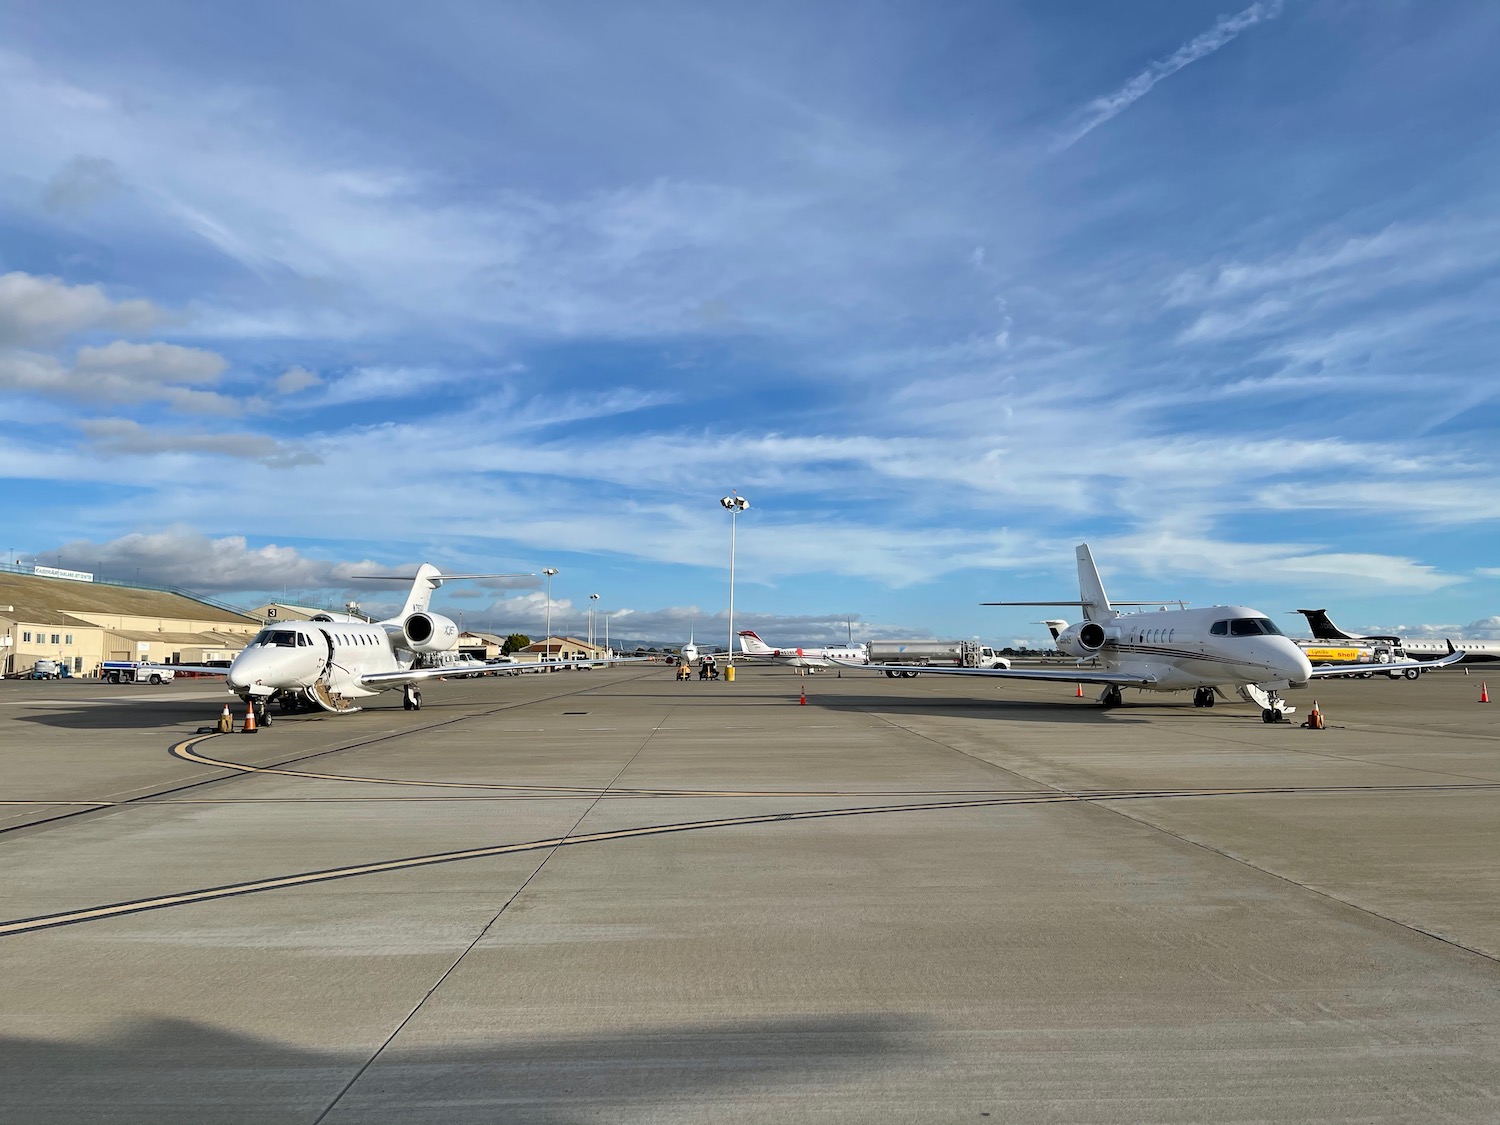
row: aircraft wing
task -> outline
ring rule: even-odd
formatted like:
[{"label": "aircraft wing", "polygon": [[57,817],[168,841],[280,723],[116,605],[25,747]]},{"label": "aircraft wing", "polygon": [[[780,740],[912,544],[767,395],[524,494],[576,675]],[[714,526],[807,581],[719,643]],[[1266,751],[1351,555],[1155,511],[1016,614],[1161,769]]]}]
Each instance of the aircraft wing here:
[{"label": "aircraft wing", "polygon": [[1090,683],[1121,686],[1150,686],[1158,682],[1152,677],[1084,668],[1068,669],[1002,669],[872,663],[860,664],[829,658],[831,663],[844,668],[879,672],[896,671],[907,673],[953,675],[1071,683]]},{"label": "aircraft wing", "polygon": [[1386,663],[1346,663],[1317,666],[1312,669],[1311,678],[1322,678],[1347,675],[1357,673],[1403,672],[1409,669],[1428,670],[1450,666],[1459,662],[1467,655],[1465,651],[1456,649],[1450,639],[1448,642],[1449,654],[1437,660],[1409,660]]},{"label": "aircraft wing", "polygon": [[191,665],[187,664],[152,664],[141,666],[140,670],[147,674],[156,671],[170,671],[174,673],[194,673],[200,675],[214,675],[223,676],[227,674],[229,670],[228,666]]},{"label": "aircraft wing", "polygon": [[388,689],[433,679],[469,677],[487,673],[520,671],[530,672],[554,669],[585,667],[603,664],[636,662],[637,658],[551,660],[534,664],[481,664],[418,668],[366,674],[359,678],[360,686],[377,689]]},{"label": "aircraft wing", "polygon": [[379,689],[393,688],[437,678],[450,677],[470,676],[493,670],[490,666],[482,665],[474,668],[456,667],[428,667],[367,674],[360,676],[359,681],[361,686]]}]

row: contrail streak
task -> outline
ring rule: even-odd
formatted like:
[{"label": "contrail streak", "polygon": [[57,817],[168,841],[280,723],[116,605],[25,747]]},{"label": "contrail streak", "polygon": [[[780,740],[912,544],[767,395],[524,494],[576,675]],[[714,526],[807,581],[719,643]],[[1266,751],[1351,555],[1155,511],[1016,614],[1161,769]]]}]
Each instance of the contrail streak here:
[{"label": "contrail streak", "polygon": [[1213,28],[1186,43],[1166,59],[1154,62],[1118,89],[1092,101],[1081,111],[1082,121],[1053,145],[1053,151],[1061,151],[1071,146],[1094,129],[1118,115],[1146,94],[1160,81],[1226,45],[1246,29],[1277,17],[1283,9],[1283,0],[1259,0],[1238,14],[1221,18]]}]

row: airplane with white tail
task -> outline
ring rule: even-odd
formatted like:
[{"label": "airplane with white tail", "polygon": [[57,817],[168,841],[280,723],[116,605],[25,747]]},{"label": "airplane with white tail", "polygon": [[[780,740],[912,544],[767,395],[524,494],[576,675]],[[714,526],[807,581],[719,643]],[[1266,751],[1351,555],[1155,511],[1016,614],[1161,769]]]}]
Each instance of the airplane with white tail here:
[{"label": "airplane with white tail", "polygon": [[741,655],[746,658],[763,659],[784,665],[814,669],[842,666],[861,666],[868,663],[868,652],[865,644],[857,643],[818,647],[775,648],[767,644],[752,630],[742,630],[737,633],[740,643]]},{"label": "airplane with white tail", "polygon": [[[1114,605],[1166,605],[1183,603],[1110,603],[1086,543],[1076,548],[1080,593],[1078,602],[993,602],[985,605],[1024,606],[1078,606],[1085,620],[1071,625],[1056,620],[1044,622],[1053,631],[1058,650],[1080,660],[1077,668],[996,669],[928,666],[914,669],[918,674],[976,676],[1102,685],[1099,701],[1106,709],[1123,703],[1123,688],[1168,692],[1193,689],[1195,707],[1211,707],[1226,687],[1236,689],[1245,700],[1261,707],[1264,722],[1279,722],[1294,711],[1279,694],[1317,678],[1344,675],[1363,666],[1336,664],[1313,668],[1304,652],[1263,613],[1240,605],[1121,614]],[[1452,665],[1464,658],[1450,643],[1447,655],[1438,660],[1398,662],[1381,666],[1384,670],[1427,669]],[[835,660],[837,664],[884,672],[886,665]]]},{"label": "airplane with white tail", "polygon": [[[267,706],[274,700],[283,712],[316,711],[348,713],[360,710],[359,701],[386,691],[402,690],[405,710],[420,710],[422,703],[420,685],[427,680],[487,670],[487,665],[454,661],[460,632],[456,622],[429,609],[432,596],[446,581],[525,577],[521,575],[477,574],[444,574],[431,564],[422,563],[415,576],[357,575],[352,578],[411,582],[410,591],[398,616],[368,624],[347,615],[320,614],[308,621],[280,622],[263,628],[227,668],[173,665],[174,670],[225,675],[227,688],[253,708],[258,721],[265,723]],[[548,661],[548,667],[569,667],[598,661]]]}]

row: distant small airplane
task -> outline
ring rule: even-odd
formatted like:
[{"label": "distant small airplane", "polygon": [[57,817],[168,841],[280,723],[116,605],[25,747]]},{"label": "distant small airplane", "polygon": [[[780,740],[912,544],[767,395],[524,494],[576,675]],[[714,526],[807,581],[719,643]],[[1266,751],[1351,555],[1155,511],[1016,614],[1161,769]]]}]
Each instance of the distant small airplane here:
[{"label": "distant small airplane", "polygon": [[[387,691],[401,689],[405,710],[420,710],[422,703],[420,684],[429,679],[460,676],[487,670],[489,665],[453,662],[459,635],[457,623],[429,609],[432,594],[447,581],[526,576],[489,574],[444,574],[431,564],[423,563],[414,576],[360,575],[350,577],[386,581],[410,581],[411,587],[401,612],[393,618],[369,624],[346,615],[319,614],[309,621],[283,622],[265,627],[227,667],[172,665],[175,670],[225,675],[227,688],[253,708],[258,722],[266,721],[268,704],[274,700],[285,713],[310,709],[346,714],[360,709],[356,701]],[[547,661],[549,668],[600,663],[596,660]]]},{"label": "distant small airplane", "polygon": [[[1220,606],[1121,615],[1107,598],[1087,544],[1076,547],[1080,595],[1078,602],[994,602],[985,605],[1024,606],[1080,606],[1085,621],[1063,627],[1060,621],[1047,621],[1060,651],[1095,664],[1068,669],[980,669],[929,666],[915,669],[919,674],[961,675],[1104,685],[1098,701],[1107,708],[1121,705],[1125,686],[1154,691],[1195,690],[1194,706],[1211,707],[1224,687],[1236,688],[1245,700],[1260,705],[1265,723],[1279,722],[1294,711],[1279,693],[1317,678],[1345,675],[1366,665],[1331,664],[1314,669],[1301,649],[1264,614],[1244,606]],[[1449,666],[1464,658],[1450,643],[1447,656],[1435,661],[1406,661],[1381,665],[1385,671]],[[863,664],[871,670],[885,670],[885,664]],[[1160,605],[1181,603],[1118,603]]]},{"label": "distant small airplane", "polygon": [[840,645],[813,647],[775,648],[765,643],[753,630],[738,631],[742,655],[749,658],[764,659],[774,663],[813,669],[832,667],[836,665],[861,666],[868,663],[868,651],[864,643],[851,643]]},{"label": "distant small airplane", "polygon": [[690,631],[690,641],[679,649],[680,658],[682,662],[690,665],[698,662],[701,657],[711,657],[716,659],[729,654],[721,650],[700,650],[695,643],[695,625]]}]

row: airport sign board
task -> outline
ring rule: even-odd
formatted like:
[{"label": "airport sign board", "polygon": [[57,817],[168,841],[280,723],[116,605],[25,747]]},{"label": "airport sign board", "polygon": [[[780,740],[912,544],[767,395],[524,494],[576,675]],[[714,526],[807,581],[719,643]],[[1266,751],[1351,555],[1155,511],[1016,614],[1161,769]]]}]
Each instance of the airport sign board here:
[{"label": "airport sign board", "polygon": [[73,580],[78,581],[91,582],[95,579],[93,573],[58,568],[39,565],[35,565],[32,570],[35,575]]}]

